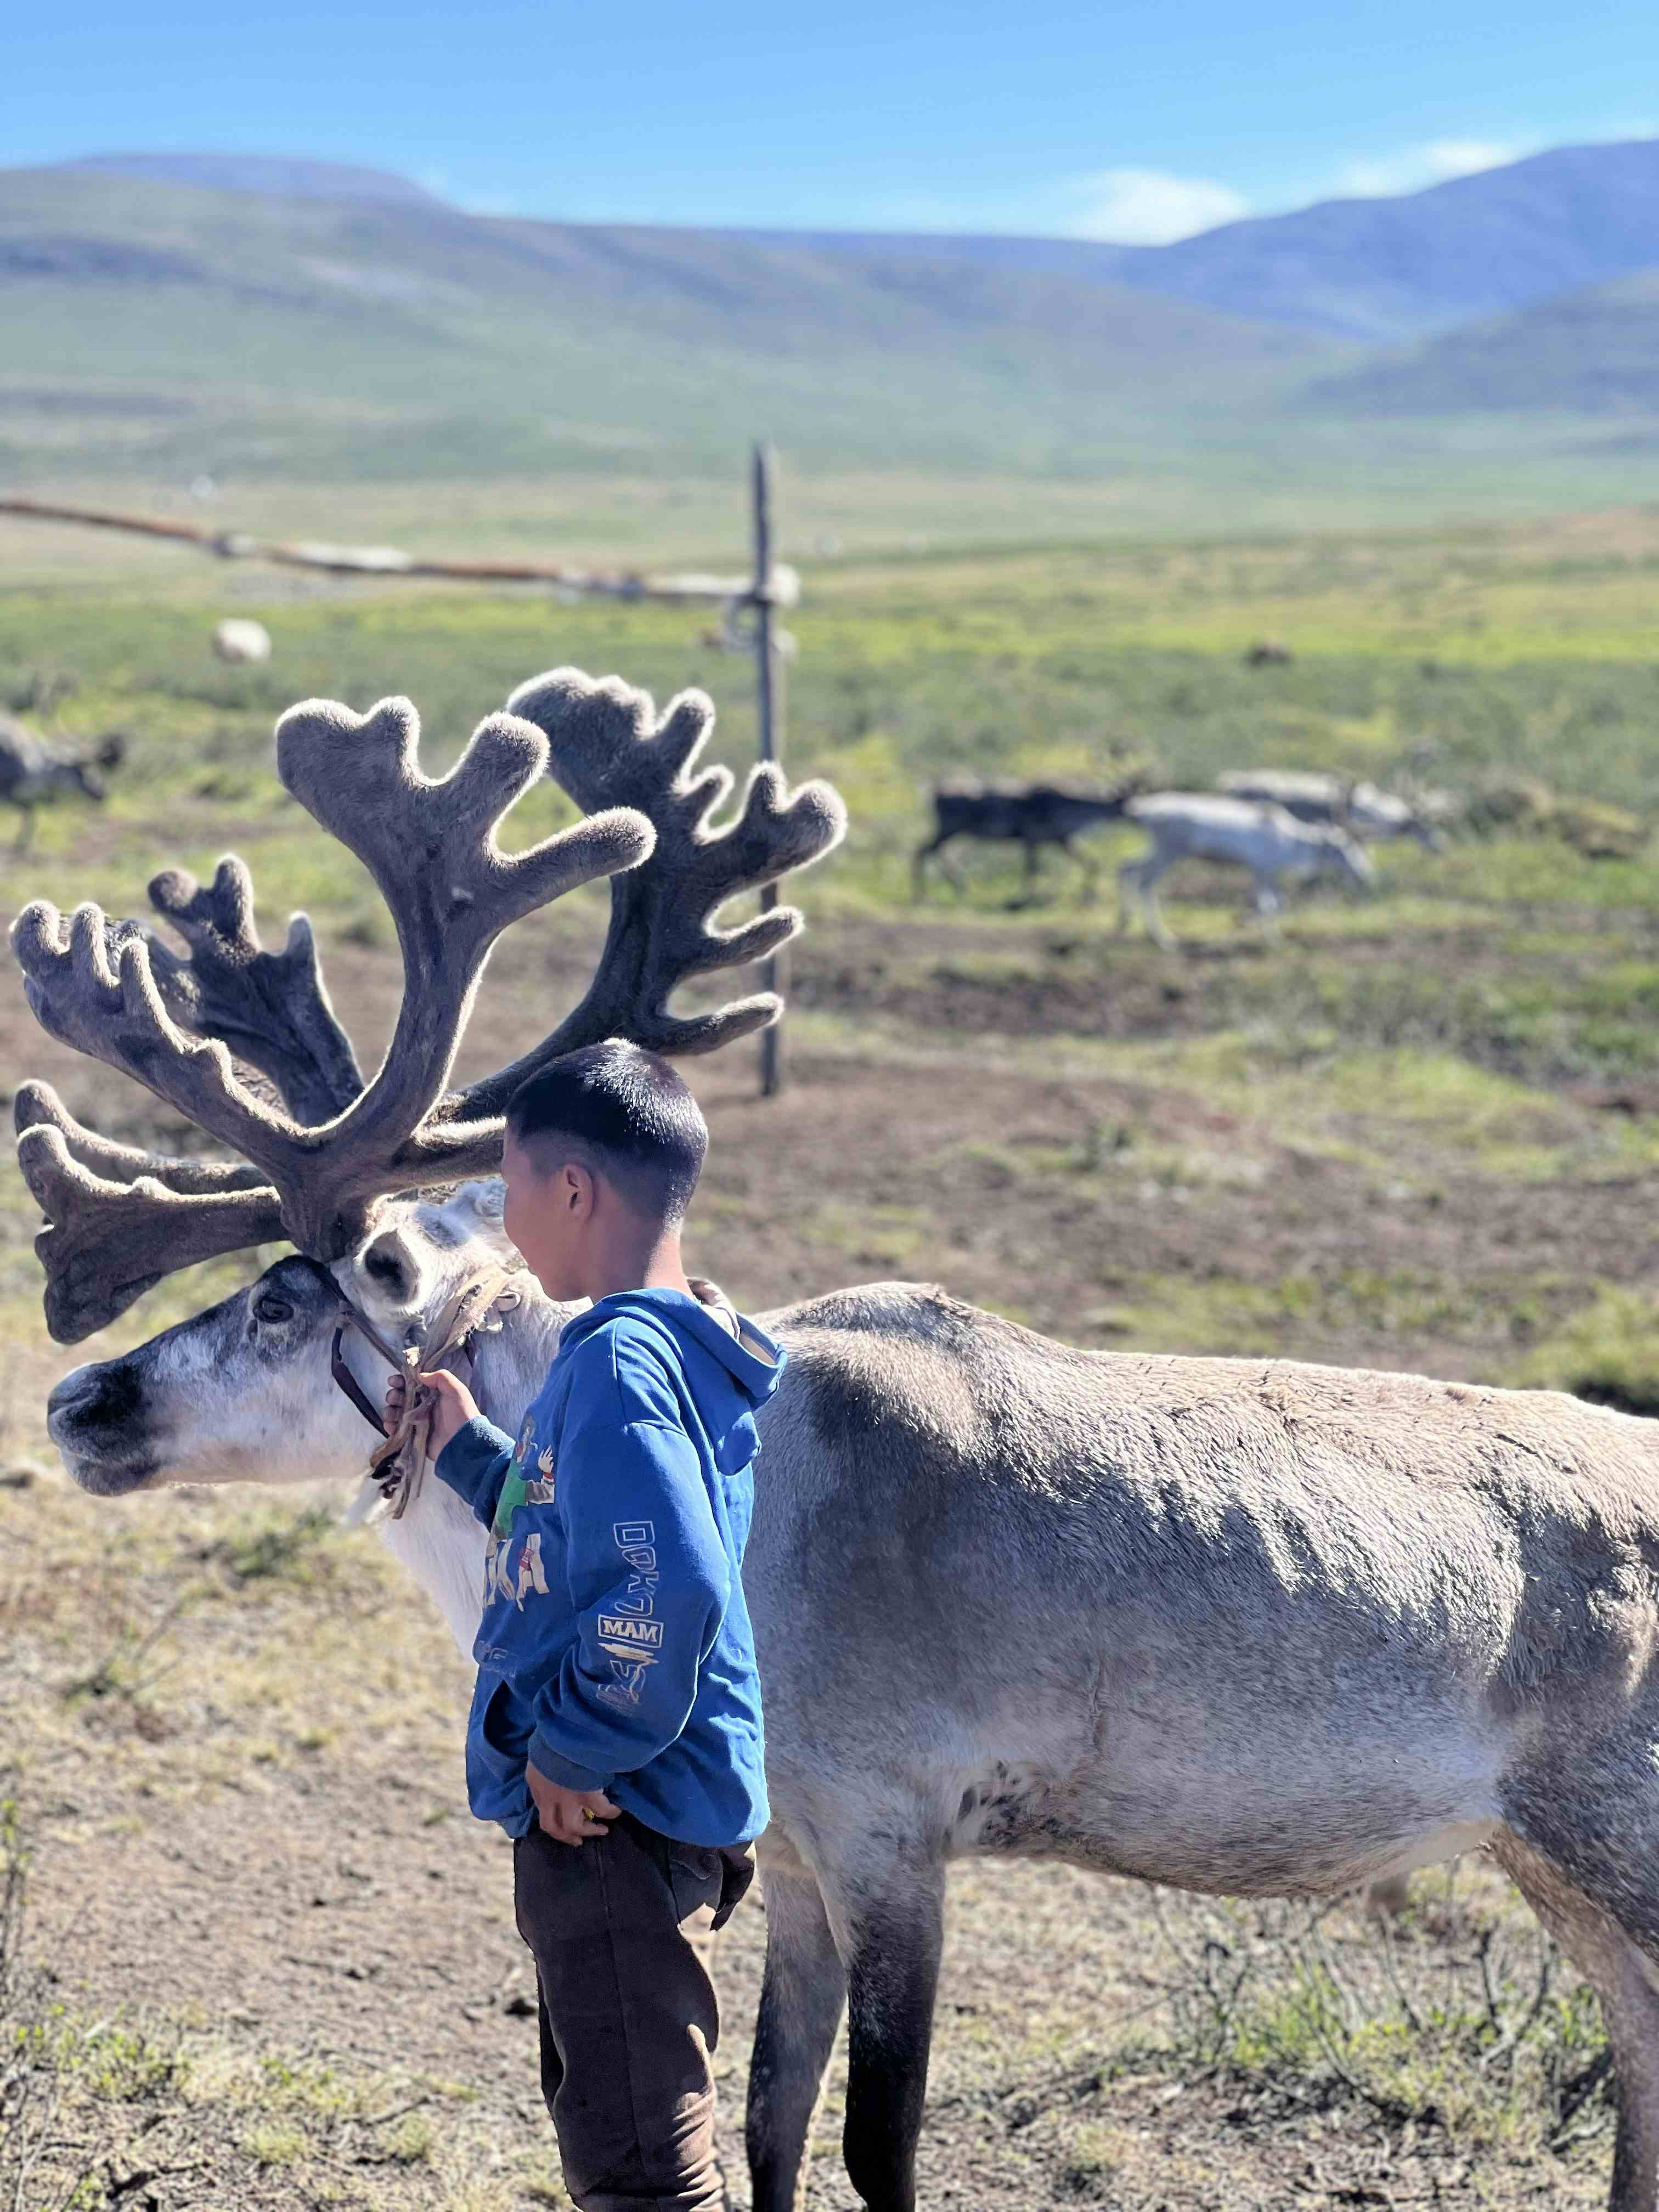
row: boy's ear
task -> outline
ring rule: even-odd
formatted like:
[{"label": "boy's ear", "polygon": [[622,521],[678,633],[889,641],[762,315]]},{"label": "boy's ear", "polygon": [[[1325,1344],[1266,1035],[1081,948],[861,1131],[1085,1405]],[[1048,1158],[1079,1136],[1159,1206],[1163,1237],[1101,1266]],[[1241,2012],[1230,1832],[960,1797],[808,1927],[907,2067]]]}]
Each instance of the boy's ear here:
[{"label": "boy's ear", "polygon": [[592,1215],[598,1194],[598,1182],[592,1172],[579,1162],[571,1160],[564,1163],[558,1173],[557,1187],[561,1206],[573,1218],[584,1219]]}]

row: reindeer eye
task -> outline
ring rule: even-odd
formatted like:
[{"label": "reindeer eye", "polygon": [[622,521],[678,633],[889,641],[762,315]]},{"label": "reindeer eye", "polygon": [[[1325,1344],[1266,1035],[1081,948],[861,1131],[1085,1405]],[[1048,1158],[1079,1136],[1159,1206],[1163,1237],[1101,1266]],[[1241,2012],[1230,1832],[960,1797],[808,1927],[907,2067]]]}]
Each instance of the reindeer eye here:
[{"label": "reindeer eye", "polygon": [[256,1318],[264,1323],[276,1324],[284,1322],[292,1317],[294,1308],[289,1301],[273,1292],[266,1291],[253,1300],[253,1310]]}]

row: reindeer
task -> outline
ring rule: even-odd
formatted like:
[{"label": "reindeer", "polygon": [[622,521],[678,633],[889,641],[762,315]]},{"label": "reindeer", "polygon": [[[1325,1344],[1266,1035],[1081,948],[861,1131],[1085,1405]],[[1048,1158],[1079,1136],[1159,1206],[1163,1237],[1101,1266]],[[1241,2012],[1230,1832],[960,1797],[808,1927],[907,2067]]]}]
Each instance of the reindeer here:
[{"label": "reindeer", "polygon": [[913,896],[922,896],[926,861],[939,854],[940,867],[958,893],[967,888],[960,872],[942,849],[957,837],[1022,843],[1024,849],[1024,880],[1020,902],[1029,904],[1035,896],[1042,847],[1057,844],[1082,869],[1084,897],[1091,901],[1098,893],[1099,864],[1091,854],[1079,850],[1073,842],[1077,834],[1106,822],[1121,819],[1139,781],[1132,778],[1112,793],[1091,795],[1073,793],[1049,784],[1002,783],[940,786],[934,793],[935,834],[915,851],[913,860]]},{"label": "reindeer", "polygon": [[100,804],[106,798],[104,774],[118,767],[125,757],[126,741],[124,733],[109,732],[84,751],[70,754],[56,751],[18,719],[0,712],[0,801],[15,806],[22,818],[14,852],[23,853],[33,837],[36,807],[62,793],[72,793]]},{"label": "reindeer", "polygon": [[1268,934],[1276,935],[1283,903],[1282,880],[1328,872],[1364,887],[1375,881],[1375,867],[1361,848],[1342,829],[1302,823],[1279,806],[1208,794],[1158,793],[1133,800],[1126,810],[1133,820],[1150,831],[1153,842],[1147,854],[1121,866],[1119,929],[1127,930],[1132,895],[1138,899],[1147,933],[1162,947],[1172,950],[1175,941],[1161,918],[1154,890],[1158,879],[1180,860],[1193,857],[1245,866],[1254,878],[1255,910]]},{"label": "reindeer", "polygon": [[1382,842],[1410,836],[1431,851],[1443,851],[1445,841],[1437,825],[1455,815],[1457,805],[1448,793],[1425,792],[1411,799],[1384,792],[1367,780],[1351,784],[1339,777],[1317,772],[1262,769],[1229,772],[1218,779],[1217,788],[1226,795],[1245,800],[1278,805],[1301,822],[1339,827],[1367,842]]},{"label": "reindeer", "polygon": [[[922,1285],[878,1284],[768,1315],[791,1364],[767,1412],[745,1580],[765,1690],[773,1824],[761,1843],[768,1952],[747,2120],[757,2212],[799,2212],[810,2122],[842,2011],[851,2015],[844,2149],[854,2186],[871,2212],[911,2212],[948,1860],[961,1852],[1036,1856],[1209,1893],[1320,1895],[1484,1848],[1506,1869],[1602,1997],[1620,2087],[1613,2212],[1659,2212],[1659,1436],[1653,1424],[1568,1398],[1294,1364],[1075,1352]],[[521,688],[441,783],[419,773],[413,709],[390,701],[363,717],[313,702],[278,725],[285,785],[369,866],[398,925],[405,996],[385,1063],[367,1085],[330,1006],[303,917],[279,955],[259,949],[246,870],[228,859],[209,888],[165,872],[149,896],[190,948],[182,959],[142,924],[32,905],[13,932],[31,1006],[54,1036],[136,1078],[238,1158],[169,1159],[97,1138],[38,1084],[19,1091],[20,1162],[50,1224],[40,1240],[53,1335],[77,1342],[189,1261],[285,1237],[299,1247],[230,1297],[129,1352],[68,1373],[51,1396],[50,1431],[79,1485],[112,1500],[176,1481],[289,1483],[359,1471],[386,1364],[362,1330],[423,1362],[446,1339],[457,1299],[510,1267],[493,1166],[511,1088],[552,1052],[614,1031],[673,1053],[711,1050],[775,1016],[764,996],[676,1018],[669,993],[782,941],[799,919],[787,908],[721,934],[708,921],[722,901],[827,849],[842,821],[832,793],[758,770],[732,829],[711,834],[705,818],[730,780],[693,769],[711,717],[706,700],[684,694],[659,723],[645,696],[563,671]],[[517,1061],[453,1091],[449,1068],[489,943],[518,915],[611,870],[611,929],[582,1002]],[[382,1533],[471,1648],[486,1539],[457,1498],[411,1466]],[[565,1318],[520,1272],[454,1350],[489,1415],[514,1432]],[[502,854],[492,825],[549,763],[589,818],[526,853]]]}]

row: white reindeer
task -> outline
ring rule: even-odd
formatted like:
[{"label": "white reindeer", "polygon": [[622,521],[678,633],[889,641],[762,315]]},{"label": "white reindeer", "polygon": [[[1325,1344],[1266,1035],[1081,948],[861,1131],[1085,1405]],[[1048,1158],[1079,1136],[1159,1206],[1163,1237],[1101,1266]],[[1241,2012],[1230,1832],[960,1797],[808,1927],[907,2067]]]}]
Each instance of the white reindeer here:
[{"label": "white reindeer", "polygon": [[1444,843],[1438,824],[1455,817],[1458,806],[1450,793],[1423,791],[1413,800],[1384,792],[1368,780],[1351,784],[1338,776],[1319,772],[1261,769],[1225,773],[1218,779],[1218,789],[1231,798],[1279,805],[1301,822],[1340,827],[1368,842],[1384,842],[1411,836],[1431,852],[1443,850]]},{"label": "white reindeer", "polygon": [[[751,2077],[748,2136],[757,2212],[799,2212],[810,2122],[844,2003],[851,2014],[844,2147],[854,2187],[872,2212],[911,2212],[948,1858],[963,1851],[1036,1856],[1213,1893],[1322,1895],[1484,1847],[1506,1869],[1602,1997],[1620,2087],[1613,2212],[1659,2209],[1659,1429],[1568,1398],[1279,1363],[1078,1352],[919,1286],[878,1285],[765,1316],[791,1356],[763,1429],[746,1583],[768,1707],[767,1966]],[[689,694],[658,725],[641,696],[562,672],[520,690],[441,783],[419,774],[408,706],[297,708],[278,726],[278,767],[287,787],[370,866],[397,920],[406,994],[385,1064],[366,1085],[329,1006],[304,922],[279,956],[258,949],[246,871],[228,860],[209,889],[167,873],[150,897],[191,945],[183,959],[137,924],[32,906],[13,933],[32,1006],[52,1034],[141,1080],[245,1163],[156,1158],[93,1136],[38,1085],[19,1091],[20,1163],[51,1224],[40,1242],[53,1334],[77,1341],[176,1267],[286,1235],[301,1246],[240,1292],[129,1352],[68,1374],[52,1395],[51,1431],[81,1486],[111,1498],[179,1481],[292,1481],[360,1468],[373,1431],[334,1377],[378,1395],[386,1364],[348,1322],[428,1352],[460,1292],[502,1265],[499,1186],[469,1182],[442,1205],[379,1194],[477,1176],[499,1152],[503,1101],[552,1052],[612,1031],[678,1052],[711,1048],[775,1013],[764,998],[677,1019],[664,1006],[679,981],[766,951],[795,927],[787,909],[719,936],[708,921],[723,900],[824,848],[841,828],[833,795],[760,772],[728,833],[706,829],[726,781],[690,773],[710,713]],[[581,1005],[515,1064],[452,1091],[449,1070],[487,949],[502,927],[574,884],[612,869],[612,928]],[[386,1540],[441,1604],[465,1648],[477,1622],[485,1534],[444,1485],[404,1482]],[[565,1316],[520,1276],[520,1299],[471,1339],[472,1385],[489,1414],[514,1431]],[[591,818],[524,853],[499,851],[495,818],[549,763]],[[244,1084],[226,1044],[276,1085],[284,1112]]]},{"label": "white reindeer", "polygon": [[1281,884],[1325,872],[1366,887],[1375,881],[1375,869],[1361,847],[1342,829],[1301,823],[1279,805],[1206,793],[1156,793],[1132,801],[1125,811],[1151,834],[1153,841],[1148,854],[1120,867],[1120,931],[1128,927],[1131,896],[1138,899],[1147,933],[1167,950],[1176,943],[1162,919],[1154,889],[1160,878],[1178,861],[1190,856],[1248,867],[1254,879],[1254,908],[1270,934],[1275,933],[1284,902]]}]

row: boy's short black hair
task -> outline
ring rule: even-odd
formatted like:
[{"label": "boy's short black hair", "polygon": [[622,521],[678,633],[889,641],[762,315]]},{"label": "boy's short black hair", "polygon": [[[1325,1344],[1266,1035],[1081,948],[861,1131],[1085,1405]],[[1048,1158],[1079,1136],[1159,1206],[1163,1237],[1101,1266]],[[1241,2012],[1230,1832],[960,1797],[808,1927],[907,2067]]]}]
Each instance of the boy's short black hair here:
[{"label": "boy's short black hair", "polygon": [[700,1176],[708,1146],[708,1128],[696,1102],[676,1071],[663,1059],[625,1040],[613,1038],[560,1056],[514,1091],[506,1109],[508,1128],[520,1145],[557,1135],[573,1141],[635,1206],[674,1227],[683,1218]]}]

